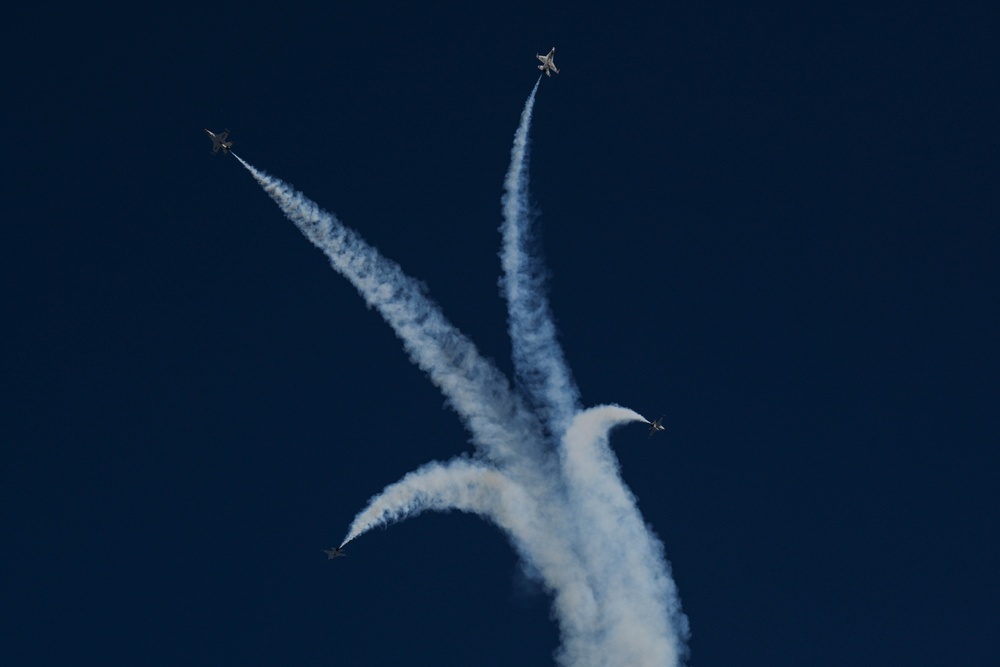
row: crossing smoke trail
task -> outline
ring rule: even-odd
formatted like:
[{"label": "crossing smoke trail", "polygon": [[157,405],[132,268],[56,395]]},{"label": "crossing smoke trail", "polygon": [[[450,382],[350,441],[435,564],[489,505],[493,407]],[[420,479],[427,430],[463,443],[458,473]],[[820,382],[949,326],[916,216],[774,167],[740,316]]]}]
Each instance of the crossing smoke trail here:
[{"label": "crossing smoke trail", "polygon": [[341,547],[371,529],[430,510],[458,510],[478,514],[504,530],[529,572],[536,573],[553,596],[553,608],[563,640],[556,657],[559,664],[576,667],[607,665],[672,666],[684,660],[687,629],[661,543],[645,526],[632,495],[620,477],[618,463],[609,445],[609,431],[620,423],[647,420],[631,410],[611,405],[579,411],[579,394],[558,343],[544,284],[544,267],[536,254],[528,200],[528,136],[537,87],[537,81],[522,112],[504,185],[501,257],[517,386],[526,396],[512,390],[506,379],[446,319],[412,279],[327,212],[288,185],[239,160],[284,212],[395,330],[412,360],[428,374],[469,428],[480,458],[427,464],[375,495],[352,523]]},{"label": "crossing smoke trail", "polygon": [[[597,626],[598,609],[588,581],[589,573],[582,568],[575,553],[567,549],[564,540],[553,540],[548,536],[569,521],[559,507],[539,503],[516,482],[501,472],[483,464],[460,458],[445,464],[432,462],[408,474],[371,499],[368,506],[354,519],[341,547],[371,529],[414,516],[426,510],[456,510],[478,514],[504,530],[523,559],[532,565],[554,595],[554,607],[566,640],[563,653],[593,654],[592,629]],[[590,664],[578,658],[565,664],[581,665]]]}]

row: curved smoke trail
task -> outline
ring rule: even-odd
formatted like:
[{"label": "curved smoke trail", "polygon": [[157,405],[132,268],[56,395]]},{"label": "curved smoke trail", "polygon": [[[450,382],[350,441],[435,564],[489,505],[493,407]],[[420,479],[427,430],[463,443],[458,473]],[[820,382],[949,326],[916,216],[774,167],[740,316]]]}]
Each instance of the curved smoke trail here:
[{"label": "curved smoke trail", "polygon": [[408,518],[428,510],[456,510],[478,514],[503,527],[508,528],[510,510],[504,504],[522,500],[523,491],[496,469],[460,457],[447,463],[431,462],[406,475],[399,481],[389,486],[370,500],[368,506],[358,514],[352,523],[341,547],[371,529]]},{"label": "curved smoke trail", "polygon": [[[427,510],[446,511],[455,510],[477,514],[493,523],[506,533],[523,560],[530,565],[554,596],[553,603],[564,639],[563,655],[594,656],[599,642],[593,630],[600,625],[598,604],[590,585],[589,573],[582,567],[577,553],[568,547],[568,540],[556,537],[572,525],[565,512],[565,503],[560,500],[542,506],[522,487],[499,470],[460,457],[445,464],[432,462],[408,474],[373,497],[352,523],[340,548],[372,529],[413,517]],[[587,665],[592,663],[576,658],[564,664]]]},{"label": "curved smoke trail", "polygon": [[607,641],[602,645],[615,664],[656,665],[677,664],[685,654],[684,643],[688,634],[687,620],[681,611],[676,589],[670,575],[662,544],[651,532],[642,519],[634,497],[620,477],[618,462],[608,443],[609,431],[616,426],[630,421],[648,422],[645,418],[631,410],[617,406],[599,406],[577,414],[562,442],[561,455],[570,504],[576,509],[574,516],[580,531],[587,531],[601,547],[583,552],[587,570],[592,573],[599,605],[602,612],[601,631]]},{"label": "curved smoke trail", "polygon": [[370,306],[374,306],[399,335],[412,360],[425,370],[463,419],[488,462],[462,458],[421,467],[375,495],[353,521],[341,547],[370,529],[432,510],[458,510],[479,514],[504,530],[522,559],[550,590],[563,641],[556,660],[572,667],[678,665],[684,657],[687,626],[660,542],[648,529],[619,473],[618,462],[608,444],[609,430],[622,423],[647,420],[633,411],[616,406],[603,406],[580,412],[578,392],[559,344],[544,286],[544,268],[534,252],[527,189],[528,133],[538,82],[522,112],[504,185],[501,259],[516,377],[535,412],[531,412],[495,367],[480,356],[471,342],[452,326],[412,279],[329,213],[281,181],[264,174],[237,157],[300,230],[328,256],[334,268],[352,282]]}]

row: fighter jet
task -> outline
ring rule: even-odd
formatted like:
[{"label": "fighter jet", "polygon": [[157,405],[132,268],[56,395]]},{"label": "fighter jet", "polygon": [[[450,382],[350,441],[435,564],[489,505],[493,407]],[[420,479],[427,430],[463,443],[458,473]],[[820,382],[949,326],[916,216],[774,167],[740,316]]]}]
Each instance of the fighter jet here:
[{"label": "fighter jet", "polygon": [[536,54],[536,57],[543,63],[537,67],[544,72],[550,77],[553,71],[558,74],[559,70],[554,63],[554,56],[555,48],[553,47],[549,53],[544,56]]},{"label": "fighter jet", "polygon": [[650,423],[649,428],[649,436],[658,431],[664,431],[665,427],[662,425],[663,417],[660,418]]},{"label": "fighter jet", "polygon": [[217,135],[206,129],[204,130],[213,141],[213,147],[212,151],[215,155],[221,147],[224,153],[228,154],[233,143],[232,141],[226,141],[230,131],[226,130]]},{"label": "fighter jet", "polygon": [[339,557],[346,557],[346,555],[343,550],[344,549],[334,547],[335,548],[327,549],[322,550],[328,555],[328,561]]}]

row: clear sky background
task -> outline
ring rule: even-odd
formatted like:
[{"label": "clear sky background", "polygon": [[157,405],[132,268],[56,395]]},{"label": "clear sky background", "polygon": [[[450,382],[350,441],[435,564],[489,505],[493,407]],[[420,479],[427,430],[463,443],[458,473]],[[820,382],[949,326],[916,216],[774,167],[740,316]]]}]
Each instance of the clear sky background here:
[{"label": "clear sky background", "polygon": [[388,329],[231,157],[212,155],[202,128],[229,129],[240,157],[297,187],[421,280],[449,318],[507,373],[511,368],[504,305],[497,286],[501,187],[522,105],[538,77],[534,55],[555,46],[561,74],[540,82],[531,137],[531,196],[539,215],[561,341],[587,406],[612,401],[663,420],[668,430],[650,439],[639,425],[616,430],[612,442],[644,517],[663,541],[691,628],[691,665],[993,665],[1000,650],[998,556],[999,363],[997,13],[986,3],[635,3],[504,3],[439,7],[417,3],[277,4],[98,10],[86,5],[9,15],[4,30],[5,94],[0,254],[3,418],[0,422],[0,661],[6,664],[550,664],[559,639],[546,592],[524,577],[503,534],[474,516],[429,514],[356,540],[348,558],[328,563],[321,549],[338,543],[368,498],[424,462],[471,452],[467,434]]}]

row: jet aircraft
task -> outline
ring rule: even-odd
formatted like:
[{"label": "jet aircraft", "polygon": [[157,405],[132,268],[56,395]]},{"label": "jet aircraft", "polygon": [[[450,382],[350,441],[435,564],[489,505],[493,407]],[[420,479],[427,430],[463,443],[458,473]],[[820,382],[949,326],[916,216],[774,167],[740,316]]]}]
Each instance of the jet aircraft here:
[{"label": "jet aircraft", "polygon": [[322,550],[328,555],[328,561],[339,557],[346,557],[346,555],[343,550],[344,549],[334,547],[335,548],[327,549]]},{"label": "jet aircraft", "polygon": [[226,141],[230,131],[226,130],[217,135],[206,129],[204,130],[213,141],[213,147],[212,151],[215,155],[221,147],[224,153],[228,154],[233,143],[232,141]]},{"label": "jet aircraft", "polygon": [[664,431],[665,427],[662,425],[663,417],[660,418],[649,423],[649,436],[658,431]]},{"label": "jet aircraft", "polygon": [[543,63],[537,67],[544,72],[550,77],[553,71],[558,74],[559,70],[554,63],[554,56],[555,48],[553,47],[549,53],[544,56],[536,54],[536,57]]}]

